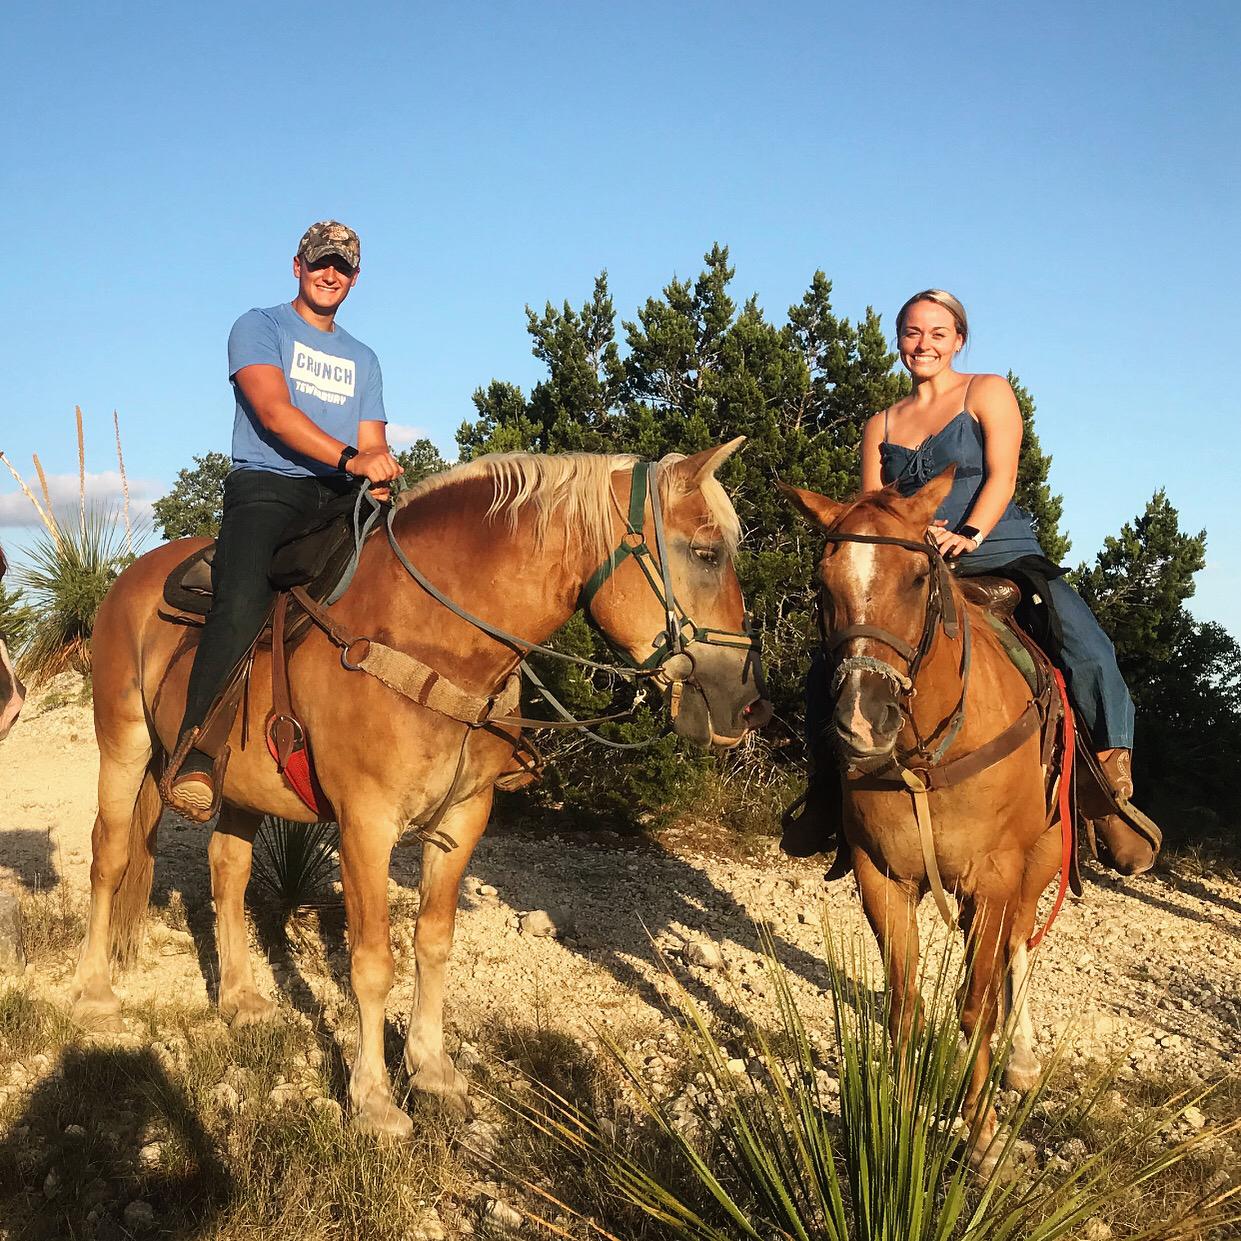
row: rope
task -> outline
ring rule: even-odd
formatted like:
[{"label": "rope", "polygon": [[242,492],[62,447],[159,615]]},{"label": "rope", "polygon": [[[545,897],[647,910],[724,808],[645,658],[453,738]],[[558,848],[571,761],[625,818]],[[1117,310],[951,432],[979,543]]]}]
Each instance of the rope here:
[{"label": "rope", "polygon": [[1057,894],[1046,924],[1027,941],[1027,947],[1032,950],[1038,946],[1054,921],[1064,901],[1068,884],[1073,842],[1073,812],[1071,792],[1071,780],[1076,742],[1074,719],[1065,681],[1059,669],[1052,667],[1052,674],[1061,697],[1063,712],[1062,720],[1063,752],[1058,801],[1061,824],[1061,861]]}]

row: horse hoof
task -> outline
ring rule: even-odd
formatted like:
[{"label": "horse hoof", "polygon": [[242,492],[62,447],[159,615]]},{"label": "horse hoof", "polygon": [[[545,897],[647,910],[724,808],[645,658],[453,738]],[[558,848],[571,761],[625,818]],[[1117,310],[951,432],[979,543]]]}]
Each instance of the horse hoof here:
[{"label": "horse hoof", "polygon": [[411,1089],[420,1093],[438,1097],[456,1113],[463,1115],[467,1112],[468,1082],[464,1075],[457,1069],[448,1055],[444,1054],[438,1058],[430,1059],[416,1066],[411,1063],[411,1058],[406,1056],[406,1067],[409,1074]]},{"label": "horse hoof", "polygon": [[969,1153],[970,1167],[978,1178],[987,1182],[994,1176],[1007,1140],[1007,1134],[1001,1129],[997,1128],[989,1141],[979,1140],[971,1149]]},{"label": "horse hoof", "polygon": [[81,999],[74,1004],[71,1014],[72,1023],[83,1031],[100,1034],[118,1034],[124,1032],[124,1023],[121,1016],[120,1003],[114,996],[108,999]]},{"label": "horse hoof", "polygon": [[389,1099],[378,1099],[368,1102],[354,1111],[351,1119],[354,1128],[360,1132],[376,1136],[405,1140],[412,1136],[413,1123],[409,1115],[399,1108]]},{"label": "horse hoof", "polygon": [[1015,1064],[1010,1062],[1005,1068],[1003,1078],[1005,1087],[1023,1093],[1027,1093],[1036,1088],[1042,1079],[1043,1073],[1042,1068],[1036,1060],[1026,1064]]},{"label": "horse hoof", "polygon": [[221,1017],[234,1029],[265,1023],[274,1019],[277,1009],[277,1004],[254,990],[249,990],[227,999],[221,999],[219,1007]]}]

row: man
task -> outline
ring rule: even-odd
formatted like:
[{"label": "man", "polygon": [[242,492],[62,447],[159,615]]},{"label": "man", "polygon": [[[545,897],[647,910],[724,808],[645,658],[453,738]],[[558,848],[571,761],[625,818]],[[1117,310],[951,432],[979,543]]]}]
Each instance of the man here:
[{"label": "man", "polygon": [[[358,280],[361,247],[355,231],[331,219],[313,224],[301,238],[292,267],[299,289],[293,302],[247,312],[234,323],[228,342],[229,374],[236,400],[232,448],[233,468],[225,483],[222,521],[212,568],[213,601],[195,656],[180,737],[200,726],[230,672],[250,646],[262,626],[275,595],[267,577],[272,554],[283,533],[356,484],[354,479],[383,486],[403,473],[387,446],[380,366],[374,352],[335,323],[335,315]],[[214,798],[211,757],[191,747],[170,789],[170,807],[191,817],[203,818]]]}]

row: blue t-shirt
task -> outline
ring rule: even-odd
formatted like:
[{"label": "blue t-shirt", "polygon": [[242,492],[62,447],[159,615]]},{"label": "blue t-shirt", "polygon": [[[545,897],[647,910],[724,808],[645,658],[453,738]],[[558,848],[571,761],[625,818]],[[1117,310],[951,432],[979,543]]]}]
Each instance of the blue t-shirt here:
[{"label": "blue t-shirt", "polygon": [[381,370],[374,352],[338,325],[326,333],[306,322],[288,302],[267,309],[253,309],[240,316],[231,330],[228,343],[228,371],[236,399],[232,452],[234,469],[259,469],[296,477],[336,475],[335,466],[318,462],[287,447],[276,436],[265,430],[235,382],[236,372],[249,365],[279,366],[286,379],[290,401],[323,430],[350,445],[356,445],[359,421],[387,421],[383,403]]}]

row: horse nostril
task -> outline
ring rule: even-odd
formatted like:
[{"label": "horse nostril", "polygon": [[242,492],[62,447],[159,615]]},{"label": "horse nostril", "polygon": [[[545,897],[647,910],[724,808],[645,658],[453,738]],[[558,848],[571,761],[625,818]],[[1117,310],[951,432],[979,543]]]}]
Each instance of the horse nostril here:
[{"label": "horse nostril", "polygon": [[885,708],[883,715],[882,730],[885,735],[898,732],[902,724],[902,718],[900,710],[895,704],[888,704]]}]

